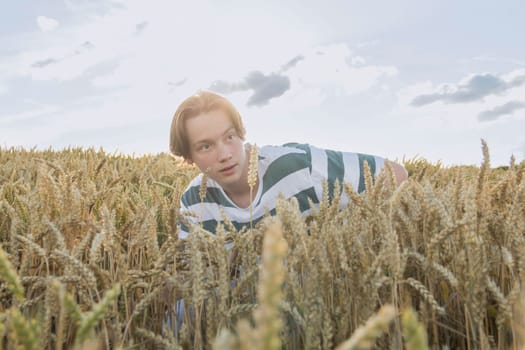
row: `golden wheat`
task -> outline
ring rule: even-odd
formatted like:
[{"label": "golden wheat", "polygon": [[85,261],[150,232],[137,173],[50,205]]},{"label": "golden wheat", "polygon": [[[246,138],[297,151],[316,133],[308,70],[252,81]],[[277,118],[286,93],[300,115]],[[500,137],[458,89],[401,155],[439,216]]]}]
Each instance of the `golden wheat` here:
[{"label": "golden wheat", "polygon": [[[271,266],[264,263],[265,241],[273,221],[266,219],[239,233],[227,217],[215,236],[192,224],[189,240],[178,240],[179,200],[186,185],[198,172],[196,168],[166,154],[137,157],[109,154],[100,150],[71,148],[60,151],[46,150],[0,149],[0,343],[7,347],[69,349],[91,335],[99,348],[251,348],[260,344],[287,349],[331,349],[351,343],[380,348],[450,348],[459,349],[518,348],[524,344],[521,298],[525,271],[525,163],[511,159],[508,167],[491,168],[487,144],[482,142],[482,165],[447,167],[420,159],[403,161],[411,177],[400,186],[394,188],[391,169],[374,178],[365,165],[366,191],[358,194],[346,183],[324,184],[325,193],[334,192],[331,202],[326,195],[317,209],[313,204],[310,217],[303,218],[295,200],[278,199],[275,217],[281,223],[282,237],[276,241],[288,245],[287,253]],[[389,317],[389,332],[365,325],[385,303],[401,310],[417,310],[418,321],[406,312]],[[179,324],[174,305],[181,299],[186,303]],[[343,196],[350,202],[341,209]],[[254,159],[255,145],[249,155]],[[32,327],[38,319],[40,327]]]}]

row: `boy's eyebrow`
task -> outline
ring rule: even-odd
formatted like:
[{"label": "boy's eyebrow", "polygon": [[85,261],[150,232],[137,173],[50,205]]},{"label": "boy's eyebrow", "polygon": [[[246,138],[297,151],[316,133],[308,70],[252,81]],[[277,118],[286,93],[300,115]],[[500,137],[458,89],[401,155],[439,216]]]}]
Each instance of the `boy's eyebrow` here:
[{"label": "boy's eyebrow", "polygon": [[[211,139],[205,138],[204,139],[198,140],[193,143],[193,145],[197,145],[201,143],[208,143],[212,140]],[[232,125],[223,132],[220,136],[223,136],[227,134],[231,131],[234,130],[234,131],[236,130],[234,126]]]}]

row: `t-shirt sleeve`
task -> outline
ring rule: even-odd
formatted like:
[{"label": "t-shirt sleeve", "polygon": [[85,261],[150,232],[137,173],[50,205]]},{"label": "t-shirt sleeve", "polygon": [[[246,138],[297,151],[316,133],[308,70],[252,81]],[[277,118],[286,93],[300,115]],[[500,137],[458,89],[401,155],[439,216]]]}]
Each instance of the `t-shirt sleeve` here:
[{"label": "t-shirt sleeve", "polygon": [[359,153],[344,152],[318,148],[310,145],[309,150],[311,161],[311,171],[314,183],[315,183],[316,191],[322,198],[322,190],[323,182],[327,180],[330,199],[333,198],[333,191],[336,180],[341,184],[346,183],[350,184],[357,192],[362,192],[365,190],[364,171],[364,164],[367,163],[370,169],[372,176],[377,176],[380,172],[384,165],[385,159],[377,156]]}]

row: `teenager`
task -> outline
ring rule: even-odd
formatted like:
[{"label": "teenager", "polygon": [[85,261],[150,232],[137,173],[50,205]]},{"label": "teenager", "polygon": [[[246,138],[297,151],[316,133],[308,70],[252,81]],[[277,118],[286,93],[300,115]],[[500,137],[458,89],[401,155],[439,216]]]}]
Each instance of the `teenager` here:
[{"label": "teenager", "polygon": [[[197,216],[189,218],[194,223],[201,223],[204,229],[214,233],[218,224],[223,220],[223,213],[237,229],[257,223],[267,212],[274,213],[276,200],[280,194],[287,198],[296,197],[301,211],[305,216],[311,212],[310,201],[316,205],[323,199],[323,185],[326,180],[329,188],[328,195],[332,199],[335,180],[348,183],[358,192],[364,191],[364,161],[368,162],[372,175],[378,175],[387,162],[391,165],[398,184],[407,179],[407,173],[403,166],[378,156],[322,149],[306,144],[291,143],[280,146],[264,146],[257,149],[258,158],[257,173],[252,175],[249,182],[250,155],[254,146],[244,142],[246,133],[240,114],[230,101],[218,94],[206,91],[202,91],[185,99],[177,109],[172,121],[170,133],[170,151],[174,155],[183,157],[188,163],[196,165],[202,173],[193,179],[181,197],[181,212],[192,211]],[[180,237],[185,238],[190,230],[186,225],[181,225]],[[348,199],[343,190],[341,197],[341,206],[348,204]]]}]

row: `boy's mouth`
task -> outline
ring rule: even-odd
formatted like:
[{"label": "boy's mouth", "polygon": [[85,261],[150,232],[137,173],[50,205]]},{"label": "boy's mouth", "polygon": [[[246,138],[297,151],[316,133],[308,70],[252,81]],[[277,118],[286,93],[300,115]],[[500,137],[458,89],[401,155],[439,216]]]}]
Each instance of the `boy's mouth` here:
[{"label": "boy's mouth", "polygon": [[228,167],[223,168],[220,170],[218,171],[221,173],[228,173],[232,171],[236,166],[236,164],[235,164],[233,165],[232,165]]}]

